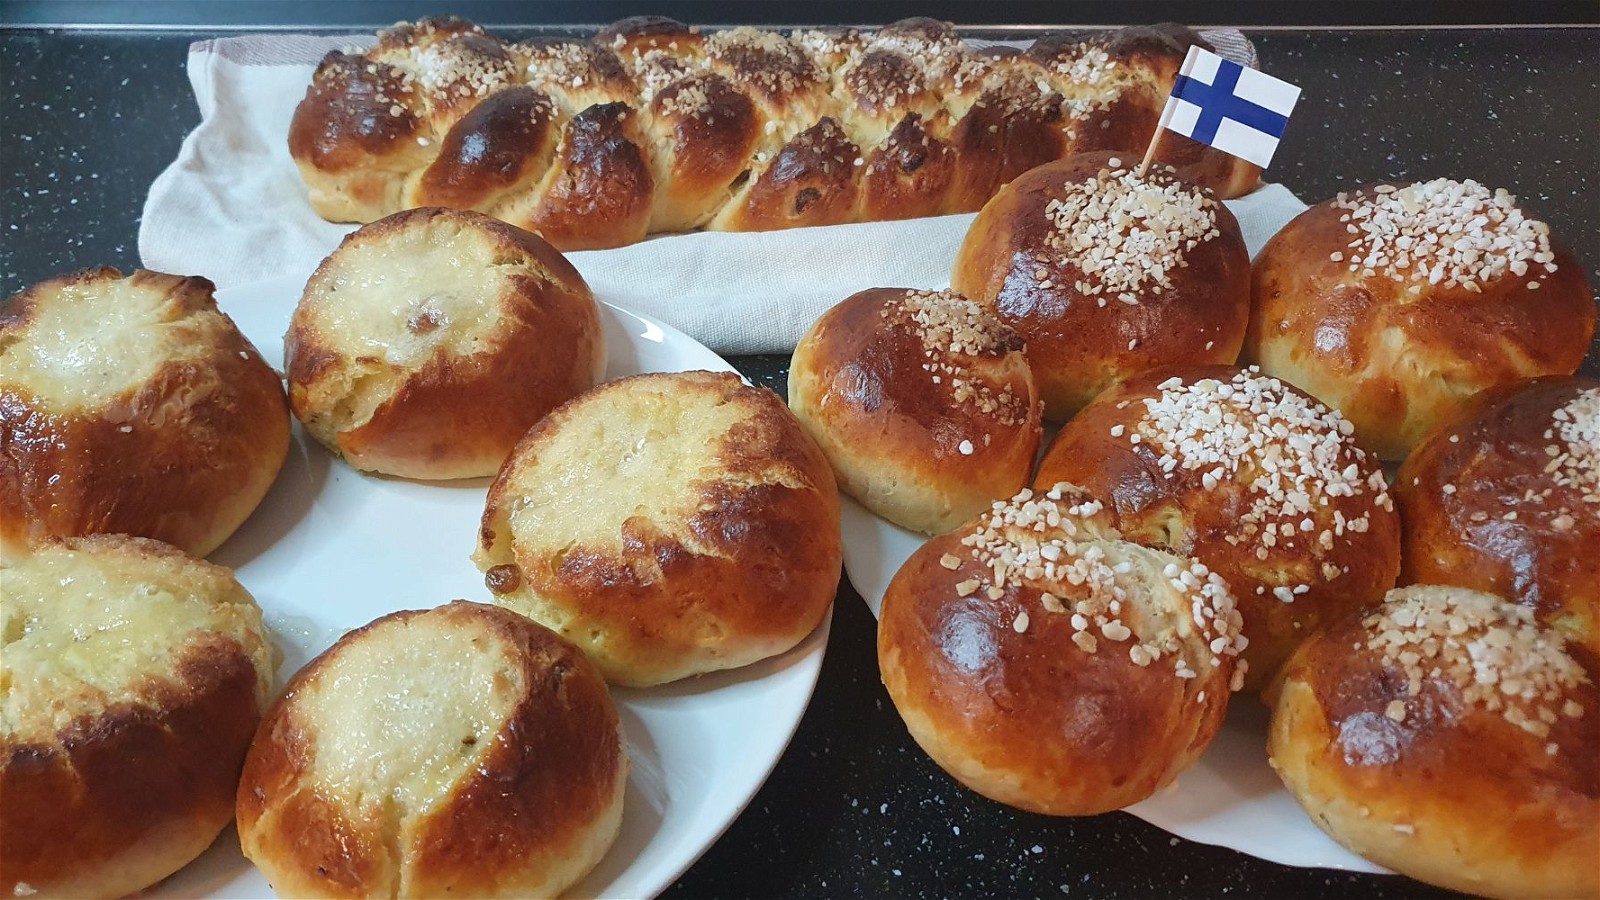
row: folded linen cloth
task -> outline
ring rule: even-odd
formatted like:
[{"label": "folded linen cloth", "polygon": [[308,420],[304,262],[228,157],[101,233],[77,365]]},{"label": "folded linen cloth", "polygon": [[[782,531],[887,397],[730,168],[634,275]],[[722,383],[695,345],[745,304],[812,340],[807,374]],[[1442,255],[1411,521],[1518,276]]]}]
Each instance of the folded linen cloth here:
[{"label": "folded linen cloth", "polygon": [[[200,125],[184,140],[177,159],[152,183],[140,224],[139,251],[146,268],[206,276],[224,288],[289,274],[307,274],[356,226],[326,222],[313,211],[286,144],[289,123],[319,61],[329,50],[370,44],[372,36],[321,36],[269,34],[200,41],[190,47],[188,71],[202,117]],[[772,232],[663,235],[626,248],[568,253],[599,299],[661,319],[723,354],[788,352],[820,313],[850,294],[869,287],[939,288],[948,286],[949,269],[973,214],[904,221],[864,223]],[[1270,185],[1228,205],[1238,217],[1251,253],[1306,206],[1281,186]],[[1254,64],[1254,48],[1235,30],[1202,33],[1228,57]]]}]

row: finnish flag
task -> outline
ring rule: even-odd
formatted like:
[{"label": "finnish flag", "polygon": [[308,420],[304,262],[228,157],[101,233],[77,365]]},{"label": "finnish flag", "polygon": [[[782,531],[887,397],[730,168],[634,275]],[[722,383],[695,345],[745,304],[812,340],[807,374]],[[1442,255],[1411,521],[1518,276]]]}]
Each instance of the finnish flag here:
[{"label": "finnish flag", "polygon": [[1270,163],[1300,93],[1300,88],[1197,47],[1191,45],[1163,112],[1161,126],[1265,168]]}]

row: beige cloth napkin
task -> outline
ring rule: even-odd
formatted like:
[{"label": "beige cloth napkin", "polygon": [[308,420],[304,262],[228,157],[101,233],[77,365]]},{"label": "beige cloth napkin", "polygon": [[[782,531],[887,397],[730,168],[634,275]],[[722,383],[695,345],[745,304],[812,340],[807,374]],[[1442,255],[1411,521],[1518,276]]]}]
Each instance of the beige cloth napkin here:
[{"label": "beige cloth napkin", "polygon": [[[279,276],[308,274],[353,226],[328,223],[314,214],[287,148],[288,125],[318,62],[328,50],[370,44],[372,36],[253,35],[197,42],[190,47],[188,71],[203,120],[183,142],[178,158],[152,183],[140,224],[139,249],[145,267],[168,272],[204,275],[224,288]],[[853,292],[871,287],[939,288],[947,286],[949,268],[973,215],[969,214],[899,222],[866,223],[762,233],[701,233],[661,236],[630,247],[567,254],[600,299],[663,320],[722,354],[787,352],[820,313]],[[1251,254],[1306,205],[1275,184],[1228,205],[1239,219]],[[1254,49],[1237,31],[1204,33],[1226,55],[1253,64]]]}]

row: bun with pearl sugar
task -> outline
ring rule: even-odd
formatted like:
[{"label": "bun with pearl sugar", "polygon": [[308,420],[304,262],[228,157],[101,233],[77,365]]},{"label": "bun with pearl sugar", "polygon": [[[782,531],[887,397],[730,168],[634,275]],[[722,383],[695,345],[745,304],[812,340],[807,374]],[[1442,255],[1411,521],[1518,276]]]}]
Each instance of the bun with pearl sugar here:
[{"label": "bun with pearl sugar", "polygon": [[1253,272],[1253,310],[1244,356],[1269,373],[1294,382],[1341,411],[1382,459],[1399,459],[1476,392],[1529,377],[1573,374],[1590,348],[1597,317],[1594,293],[1577,259],[1554,239],[1548,226],[1525,211],[1509,193],[1470,181],[1437,180],[1407,184],[1380,183],[1336,196],[1303,212],[1274,236],[1257,257]]},{"label": "bun with pearl sugar", "polygon": [[1025,341],[1048,419],[1063,420],[1118,381],[1163,365],[1233,363],[1239,353],[1249,315],[1249,255],[1233,214],[1210,192],[1157,165],[1141,178],[1131,156],[1097,152],[1076,156],[1033,169],[1010,183],[986,204],[970,228],[951,272],[952,288],[988,306]]},{"label": "bun with pearl sugar", "polygon": [[1600,894],[1600,696],[1592,675],[1569,654],[1559,634],[1537,623],[1531,610],[1498,597],[1458,587],[1414,586],[1392,591],[1381,605],[1334,623],[1305,643],[1286,667],[1275,692],[1268,744],[1271,766],[1318,826],[1343,845],[1374,862],[1419,880],[1471,894],[1501,897],[1588,897]]},{"label": "bun with pearl sugar", "polygon": [[1458,416],[1428,436],[1399,469],[1395,492],[1403,520],[1403,582],[1449,583],[1494,593],[1530,606],[1541,621],[1563,633],[1568,640],[1600,655],[1600,381],[1586,378],[1547,377],[1488,391],[1473,398]]},{"label": "bun with pearl sugar", "polygon": [[789,406],[829,458],[843,491],[873,512],[903,527],[931,534],[952,530],[999,498],[1008,497],[1027,484],[1041,439],[1040,406],[1021,340],[985,308],[954,293],[881,288],[856,293],[822,315],[800,341],[793,358],[789,380]]},{"label": "bun with pearl sugar", "polygon": [[1072,485],[1060,484],[1044,492],[1026,490],[993,506],[964,527],[925,543],[899,570],[884,596],[878,635],[878,657],[883,682],[915,741],[945,770],[969,788],[1004,804],[1053,815],[1095,815],[1136,803],[1170,783],[1201,755],[1222,724],[1231,689],[1238,689],[1243,672],[1233,662],[1245,642],[1227,584],[1198,562],[1119,539],[1101,503]]},{"label": "bun with pearl sugar", "polygon": [[1140,375],[1103,394],[1062,429],[1039,466],[1035,487],[1070,480],[1106,503],[1106,515],[1125,538],[1199,560],[1229,583],[1244,621],[1246,688],[1256,690],[1318,625],[1378,601],[1394,585],[1400,562],[1399,520],[1378,462],[1358,445],[1349,422],[1300,390],[1252,369],[1216,366],[1164,369]]}]

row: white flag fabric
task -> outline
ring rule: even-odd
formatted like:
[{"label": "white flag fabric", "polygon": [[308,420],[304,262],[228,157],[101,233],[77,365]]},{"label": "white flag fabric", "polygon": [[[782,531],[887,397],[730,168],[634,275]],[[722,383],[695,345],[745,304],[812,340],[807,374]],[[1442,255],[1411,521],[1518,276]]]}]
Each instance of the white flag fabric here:
[{"label": "white flag fabric", "polygon": [[1298,87],[1192,45],[1162,115],[1161,126],[1265,168],[1269,165],[1301,91]]}]

